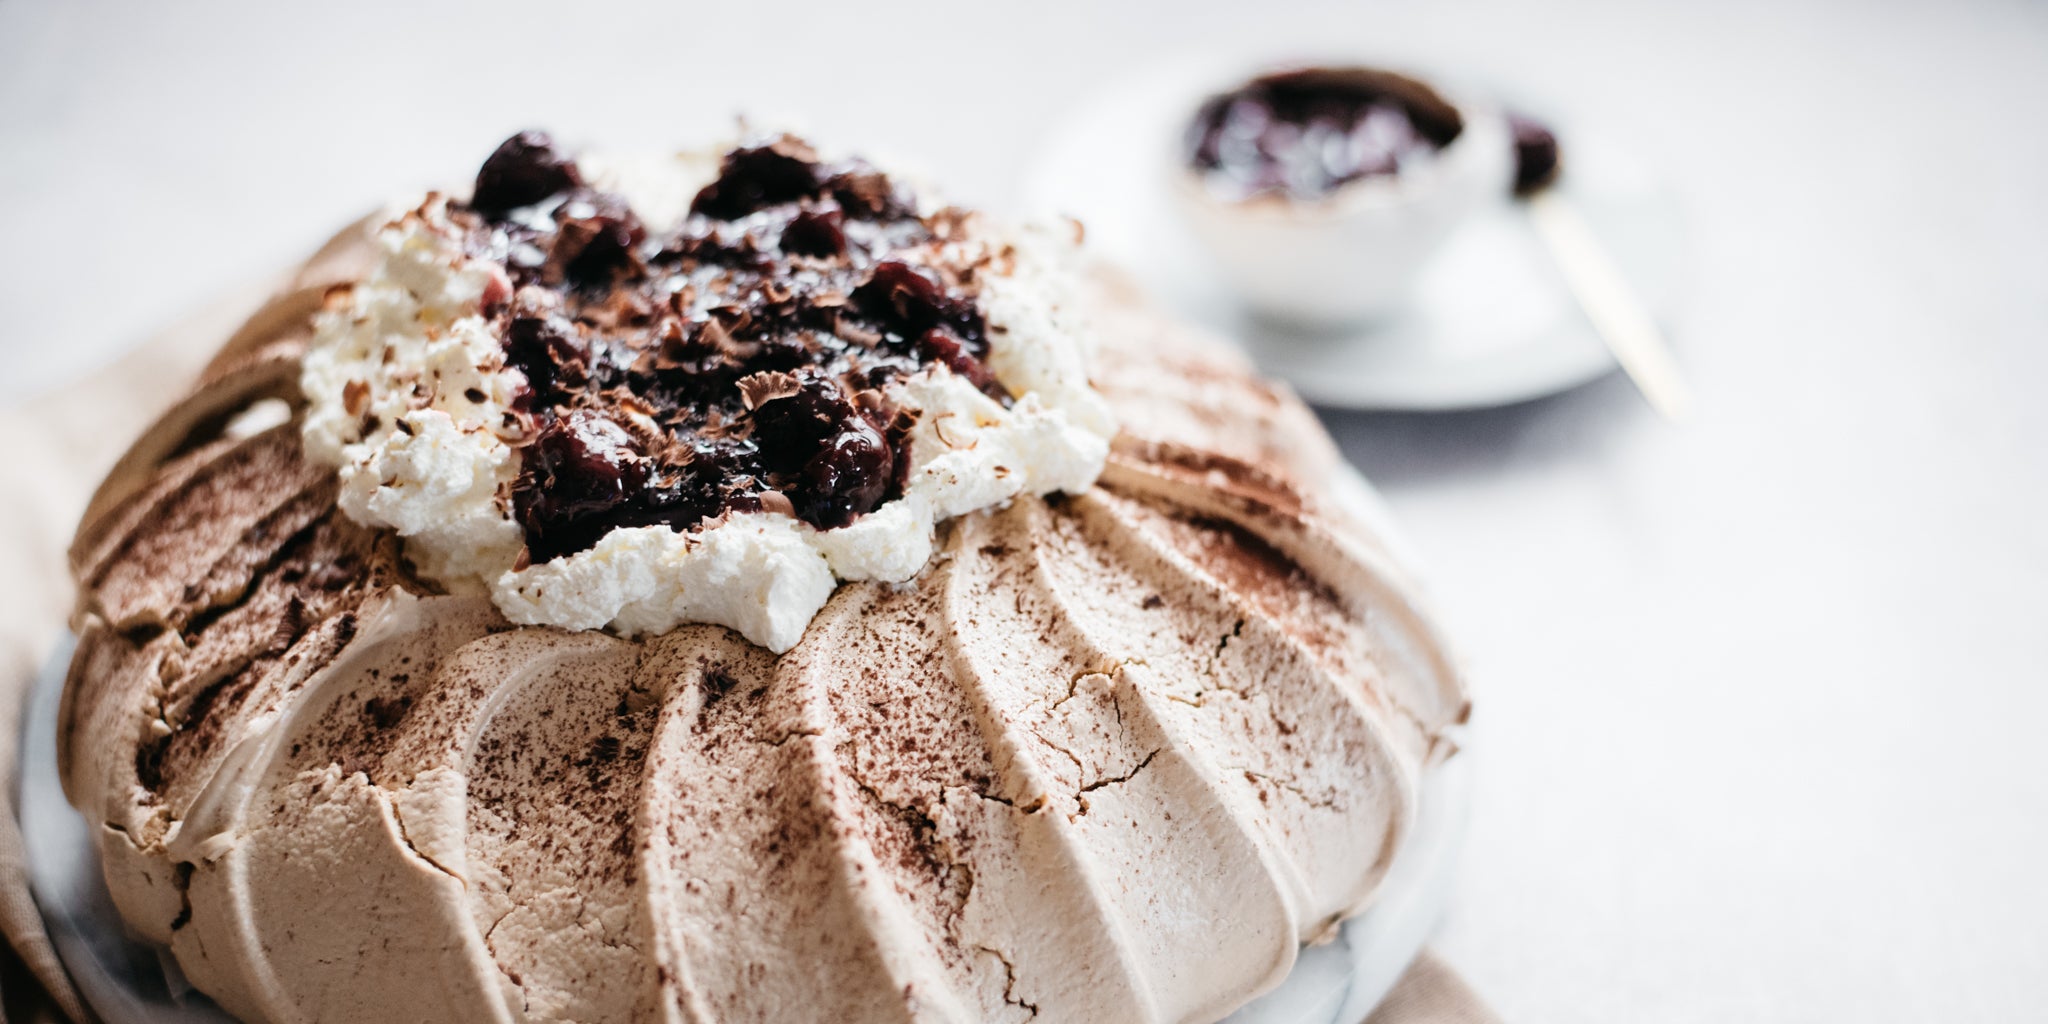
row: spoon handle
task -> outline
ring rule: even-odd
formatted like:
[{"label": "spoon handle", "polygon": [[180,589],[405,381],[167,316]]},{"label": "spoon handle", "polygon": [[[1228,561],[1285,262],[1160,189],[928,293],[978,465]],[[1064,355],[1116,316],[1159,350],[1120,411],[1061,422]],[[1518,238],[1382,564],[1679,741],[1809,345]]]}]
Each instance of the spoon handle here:
[{"label": "spoon handle", "polygon": [[1666,419],[1677,423],[1690,416],[1692,396],[1660,331],[1614,262],[1577,210],[1554,189],[1546,189],[1525,200],[1532,224],[1549,249],[1578,303],[1646,401]]}]

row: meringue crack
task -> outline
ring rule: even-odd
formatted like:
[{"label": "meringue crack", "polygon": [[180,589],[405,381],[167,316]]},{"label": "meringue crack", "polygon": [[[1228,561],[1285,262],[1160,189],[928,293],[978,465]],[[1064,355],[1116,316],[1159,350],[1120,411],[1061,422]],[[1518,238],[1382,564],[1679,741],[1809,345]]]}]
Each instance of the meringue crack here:
[{"label": "meringue crack", "polygon": [[1239,638],[1242,634],[1247,620],[1239,617],[1235,622],[1230,631],[1222,636],[1217,643],[1215,649],[1215,654],[1220,658],[1233,639]]},{"label": "meringue crack", "polygon": [[1004,986],[1003,999],[1006,1005],[1017,1007],[1026,1011],[1029,1015],[1028,1019],[1035,1019],[1040,1011],[1039,1004],[1025,1000],[1015,993],[1018,980],[1015,965],[1003,952],[987,945],[977,945],[975,949],[994,957],[1004,966]]},{"label": "meringue crack", "polygon": [[455,871],[418,847],[410,835],[404,815],[395,802],[394,795],[371,783],[366,773],[358,772],[365,782],[370,785],[384,803],[385,807],[396,826],[396,834],[413,858],[467,887],[468,881]]},{"label": "meringue crack", "polygon": [[1334,812],[1343,810],[1343,805],[1328,795],[1319,796],[1311,793],[1293,780],[1247,768],[1226,769],[1240,772],[1247,781],[1257,786],[1270,786],[1292,794],[1310,806],[1321,810]]},{"label": "meringue crack", "polygon": [[1141,772],[1149,766],[1161,751],[1156,748],[1147,753],[1134,767],[1124,774],[1102,778],[1081,787],[1076,794],[1078,809],[1073,818],[1084,816],[1089,813],[1090,805],[1087,795],[1112,786],[1122,785],[1131,781]]}]

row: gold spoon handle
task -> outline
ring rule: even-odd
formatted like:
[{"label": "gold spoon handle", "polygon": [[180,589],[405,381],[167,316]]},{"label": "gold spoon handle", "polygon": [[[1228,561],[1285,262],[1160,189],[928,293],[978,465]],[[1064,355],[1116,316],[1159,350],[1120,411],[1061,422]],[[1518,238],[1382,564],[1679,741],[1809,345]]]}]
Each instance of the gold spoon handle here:
[{"label": "gold spoon handle", "polygon": [[1609,253],[1573,206],[1553,189],[1546,189],[1525,200],[1533,226],[1550,250],[1580,306],[1646,401],[1665,418],[1676,423],[1690,416],[1692,396],[1657,325],[1627,283]]}]

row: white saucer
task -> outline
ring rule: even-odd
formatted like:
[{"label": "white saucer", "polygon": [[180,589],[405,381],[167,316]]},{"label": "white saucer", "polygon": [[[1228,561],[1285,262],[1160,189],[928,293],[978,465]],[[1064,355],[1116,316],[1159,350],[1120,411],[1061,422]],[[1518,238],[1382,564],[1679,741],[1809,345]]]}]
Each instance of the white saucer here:
[{"label": "white saucer", "polygon": [[[1183,126],[1208,88],[1253,64],[1180,60],[1136,73],[1096,95],[1054,128],[1024,179],[1029,211],[1074,216],[1085,224],[1089,249],[1126,269],[1152,295],[1174,311],[1241,343],[1265,371],[1286,380],[1309,401],[1329,407],[1396,410],[1447,410],[1488,407],[1536,398],[1591,381],[1616,368],[1614,358],[1584,318],[1518,205],[1506,195],[1463,225],[1423,271],[1411,307],[1367,328],[1333,336],[1306,337],[1255,321],[1240,309],[1175,211],[1166,188]],[[1683,275],[1683,223],[1665,181],[1636,153],[1554,111],[1532,106],[1559,133],[1565,165],[1560,188],[1596,230],[1651,312],[1668,321]]]}]

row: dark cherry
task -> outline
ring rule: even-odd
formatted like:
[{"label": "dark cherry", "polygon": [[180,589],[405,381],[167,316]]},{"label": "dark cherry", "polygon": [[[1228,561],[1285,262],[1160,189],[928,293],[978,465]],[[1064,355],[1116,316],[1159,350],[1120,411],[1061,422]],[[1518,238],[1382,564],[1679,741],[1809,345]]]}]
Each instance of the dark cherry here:
[{"label": "dark cherry", "polygon": [[850,295],[852,302],[887,332],[901,339],[914,340],[936,327],[950,327],[964,344],[979,346],[984,340],[985,326],[979,313],[971,303],[949,296],[940,284],[915,267],[898,260],[887,260],[876,264],[867,280]]},{"label": "dark cherry", "polygon": [[576,409],[546,425],[523,451],[520,481],[515,489],[515,512],[525,530],[533,559],[540,562],[590,546],[605,531],[591,521],[621,507],[638,495],[648,482],[650,465],[631,435],[613,419],[593,410]]},{"label": "dark cherry", "polygon": [[1515,154],[1514,194],[1528,197],[1555,182],[1561,168],[1561,155],[1557,138],[1548,126],[1528,115],[1510,111],[1505,117],[1513,139]]},{"label": "dark cherry", "polygon": [[978,389],[986,390],[994,386],[994,379],[986,363],[969,353],[963,341],[945,327],[934,327],[919,336],[917,346],[919,353],[929,361],[941,363],[967,380]]},{"label": "dark cherry", "polygon": [[581,382],[589,355],[584,343],[571,324],[560,316],[540,315],[515,315],[507,325],[505,346],[507,364],[521,372],[527,379],[532,403],[546,405],[553,401],[558,386],[573,386]]},{"label": "dark cherry", "polygon": [[580,173],[574,161],[558,150],[550,136],[540,131],[524,131],[504,141],[484,163],[478,175],[470,205],[479,212],[495,217],[517,208],[536,203],[581,185]]},{"label": "dark cherry", "polygon": [[573,286],[586,287],[611,284],[615,275],[638,273],[640,261],[636,248],[645,237],[645,227],[621,197],[607,192],[579,191],[562,204],[555,213],[558,229],[547,263],[551,271]]},{"label": "dark cherry", "polygon": [[816,373],[802,373],[797,393],[763,402],[754,412],[753,439],[765,467],[772,473],[790,473],[799,470],[849,419],[858,418],[858,411],[837,381]]},{"label": "dark cherry", "polygon": [[827,258],[843,255],[846,250],[846,239],[843,228],[844,214],[838,209],[801,212],[792,219],[781,235],[780,245],[783,251],[790,254]]},{"label": "dark cherry", "polygon": [[766,145],[733,150],[723,159],[719,177],[699,192],[692,202],[692,212],[726,220],[739,219],[764,208],[817,196],[819,185],[815,155],[807,146],[787,135]]},{"label": "dark cherry", "polygon": [[842,526],[882,502],[893,482],[894,455],[886,439],[850,399],[836,380],[806,373],[797,393],[765,402],[755,412],[755,442],[764,465],[770,473],[790,480],[783,489],[799,518],[823,529]]},{"label": "dark cherry", "polygon": [[824,189],[849,217],[862,220],[880,220],[910,216],[913,206],[907,198],[899,194],[886,176],[863,164],[852,164],[827,177]]},{"label": "dark cherry", "polygon": [[786,489],[797,517],[824,530],[843,526],[880,505],[891,488],[895,456],[882,434],[863,418],[856,417],[846,422],[845,428],[831,437],[820,451],[805,463],[793,486]]}]

